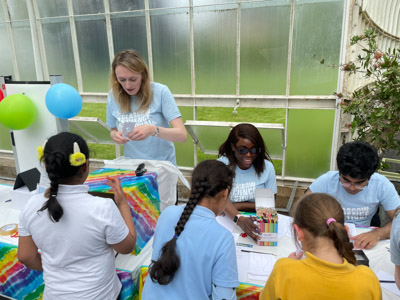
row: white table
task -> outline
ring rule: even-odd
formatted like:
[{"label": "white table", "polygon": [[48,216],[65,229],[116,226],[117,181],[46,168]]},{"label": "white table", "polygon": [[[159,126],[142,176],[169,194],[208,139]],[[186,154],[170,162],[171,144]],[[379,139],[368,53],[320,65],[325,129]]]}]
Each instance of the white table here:
[{"label": "white table", "polygon": [[[389,240],[382,240],[372,250],[364,250],[365,254],[368,256],[370,268],[376,273],[379,271],[384,271],[392,275],[394,274],[394,265],[390,262]],[[142,265],[149,265],[151,261],[152,245],[153,237],[142,250],[138,256],[134,256],[129,254],[125,255],[119,254],[116,259],[116,267],[133,272],[133,276],[136,277],[137,273]],[[279,239],[278,246],[257,246],[253,240],[248,237],[244,238],[240,236],[238,239],[238,243],[252,244],[254,252],[255,251],[265,252],[275,254],[277,258],[287,257],[292,252],[296,250],[296,248],[292,237],[285,235]],[[0,190],[0,226],[1,226],[11,223],[18,223],[19,219],[20,211],[13,208],[11,202],[5,202],[7,197],[2,196],[1,189]],[[382,287],[383,299],[386,300],[399,300],[400,297]],[[0,240],[8,243],[17,245],[19,239],[15,238],[0,236]],[[246,282],[247,282],[264,286],[265,281],[252,280],[247,278]],[[233,232],[241,232],[240,228],[233,224]],[[356,228],[359,233],[368,231],[370,229]]]}]

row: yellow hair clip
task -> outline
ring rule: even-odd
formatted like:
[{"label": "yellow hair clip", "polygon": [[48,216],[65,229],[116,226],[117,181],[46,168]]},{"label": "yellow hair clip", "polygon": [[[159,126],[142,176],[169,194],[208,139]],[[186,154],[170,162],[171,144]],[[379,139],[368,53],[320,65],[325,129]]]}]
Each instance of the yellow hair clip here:
[{"label": "yellow hair clip", "polygon": [[43,144],[43,146],[38,146],[37,148],[38,158],[39,162],[42,158],[44,154],[44,149],[47,142],[47,140],[45,140]]},{"label": "yellow hair clip", "polygon": [[73,145],[74,153],[70,155],[69,160],[71,165],[76,167],[79,166],[83,165],[86,161],[86,158],[84,154],[80,152],[80,150],[79,146],[75,141]]}]

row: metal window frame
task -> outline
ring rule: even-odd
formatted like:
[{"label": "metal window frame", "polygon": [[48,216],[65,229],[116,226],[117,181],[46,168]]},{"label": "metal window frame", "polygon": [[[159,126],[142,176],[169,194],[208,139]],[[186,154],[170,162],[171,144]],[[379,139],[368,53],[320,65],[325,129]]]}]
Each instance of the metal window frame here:
[{"label": "metal window frame", "polygon": [[[290,0],[289,40],[287,58],[288,62],[285,95],[280,96],[272,95],[240,95],[240,52],[241,14],[242,4],[250,1],[233,1],[229,3],[222,3],[202,6],[216,7],[222,5],[228,5],[236,11],[236,82],[235,95],[204,95],[196,94],[195,76],[194,33],[193,21],[194,9],[193,0],[188,0],[188,6],[183,6],[189,9],[189,41],[191,85],[191,95],[174,95],[178,105],[193,107],[193,119],[197,121],[197,107],[207,106],[218,107],[234,107],[277,108],[283,108],[287,111],[284,129],[284,144],[286,145],[288,123],[289,119],[289,109],[323,109],[335,110],[334,125],[330,163],[330,168],[334,170],[336,152],[339,145],[341,109],[338,105],[339,99],[331,95],[309,96],[290,96],[291,63],[293,42],[294,21],[296,0]],[[47,80],[49,76],[41,21],[48,18],[40,18],[38,9],[37,0],[26,0],[32,36],[37,79]],[[88,103],[106,103],[107,93],[88,93],[84,91],[77,35],[75,23],[75,16],[73,11],[72,0],[65,0],[68,8],[68,15],[78,88],[84,101]],[[149,71],[153,79],[152,32],[151,34],[151,11],[160,10],[166,10],[170,8],[149,8],[149,0],[144,0],[145,7],[144,11],[146,23],[146,29]],[[110,63],[113,59],[114,51],[110,6],[109,0],[104,0],[104,12],[92,16],[97,18],[103,15],[105,19]],[[12,54],[12,61],[15,78],[19,80],[19,73],[10,19],[6,0],[0,0],[6,20],[6,26]],[[344,0],[344,12],[340,53],[340,62],[343,62],[346,54],[346,43],[350,25],[349,20],[350,7],[353,0]],[[338,70],[337,90],[341,91],[343,87],[343,74]],[[286,146],[283,155],[282,178],[290,178],[285,175],[286,155]],[[113,13],[111,14],[135,14],[142,10]],[[260,0],[255,0],[252,2],[263,2]],[[197,146],[194,150],[196,158]]]}]

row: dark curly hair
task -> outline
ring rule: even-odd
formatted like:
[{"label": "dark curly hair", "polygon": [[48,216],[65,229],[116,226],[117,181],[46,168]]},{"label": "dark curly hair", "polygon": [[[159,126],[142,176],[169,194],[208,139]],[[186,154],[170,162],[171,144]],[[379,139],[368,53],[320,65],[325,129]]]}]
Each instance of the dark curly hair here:
[{"label": "dark curly hair", "polygon": [[355,179],[369,179],[377,169],[379,164],[379,157],[376,150],[373,146],[366,142],[360,141],[354,141],[345,144],[341,146],[338,152],[337,157],[337,161],[338,169],[340,174],[345,176],[349,176]]}]

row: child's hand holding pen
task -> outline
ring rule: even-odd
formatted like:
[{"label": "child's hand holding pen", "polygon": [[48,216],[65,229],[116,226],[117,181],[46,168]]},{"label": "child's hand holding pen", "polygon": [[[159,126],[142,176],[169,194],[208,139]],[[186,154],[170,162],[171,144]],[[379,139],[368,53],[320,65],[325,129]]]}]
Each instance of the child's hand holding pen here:
[{"label": "child's hand holding pen", "polygon": [[244,216],[242,216],[238,219],[237,224],[247,235],[249,235],[253,240],[257,241],[260,237],[256,234],[258,231],[258,226],[255,224],[254,224],[252,216],[248,217]]}]

